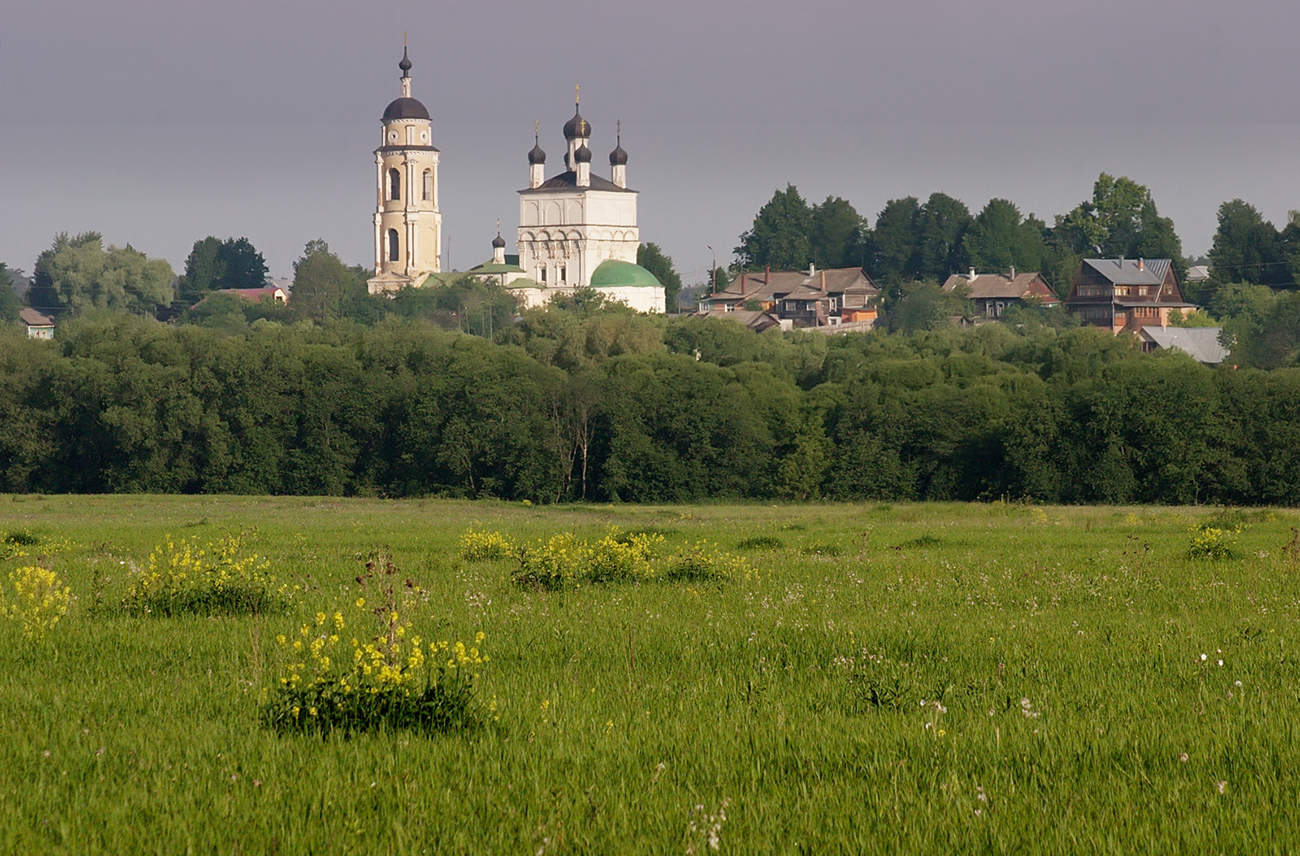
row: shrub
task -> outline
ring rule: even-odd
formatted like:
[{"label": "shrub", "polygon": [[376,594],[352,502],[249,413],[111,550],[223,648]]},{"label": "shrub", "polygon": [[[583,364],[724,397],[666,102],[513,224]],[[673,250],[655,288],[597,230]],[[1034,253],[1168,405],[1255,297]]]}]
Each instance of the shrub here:
[{"label": "shrub", "polygon": [[460,536],[458,555],[465,560],[475,561],[501,559],[510,556],[514,551],[514,546],[504,535],[496,531],[481,531],[471,528]]},{"label": "shrub", "polygon": [[777,549],[783,547],[783,543],[780,539],[770,536],[755,536],[741,540],[737,545],[737,549],[748,550],[748,549],[763,550]]},{"label": "shrub", "polygon": [[262,719],[268,727],[283,732],[371,731],[381,729],[407,729],[431,733],[442,733],[474,727],[495,710],[495,703],[481,710],[474,691],[480,667],[490,659],[479,650],[485,635],[477,633],[472,644],[456,641],[428,641],[411,631],[420,600],[418,587],[410,580],[399,586],[396,568],[387,554],[380,552],[371,557],[365,574],[357,578],[363,592],[346,611],[318,612],[313,620],[303,623],[291,638],[281,634],[276,639],[289,658],[286,674],[264,692]]},{"label": "shrub", "polygon": [[665,580],[694,582],[713,581],[727,581],[738,578],[751,579],[757,576],[756,572],[744,557],[719,551],[716,547],[706,542],[698,542],[693,545],[681,548],[666,558],[663,563],[663,576]]},{"label": "shrub", "polygon": [[268,572],[269,562],[263,557],[244,553],[242,540],[235,535],[202,546],[188,538],[174,543],[170,538],[151,552],[145,570],[133,573],[121,606],[130,613],[169,616],[183,614],[226,615],[264,613],[283,609],[288,605],[290,593],[288,585],[277,585]]},{"label": "shrub", "polygon": [[1223,528],[1207,521],[1193,526],[1188,530],[1191,534],[1187,554],[1189,558],[1219,560],[1234,557],[1236,538],[1243,528],[1238,525],[1228,528]]},{"label": "shrub", "polygon": [[516,583],[529,587],[557,590],[574,586],[583,578],[586,564],[587,545],[571,533],[560,533],[545,540],[521,547],[517,551],[518,567],[513,577]]},{"label": "shrub", "polygon": [[714,546],[702,541],[663,557],[659,553],[663,540],[662,536],[637,532],[624,534],[612,527],[598,542],[586,543],[570,533],[562,533],[519,549],[517,555],[519,566],[513,578],[519,585],[550,590],[572,588],[585,583],[638,582],[660,579],[671,581],[719,581],[755,575],[752,568],[743,557],[718,551]]},{"label": "shrub", "polygon": [[591,583],[637,581],[651,579],[656,573],[652,563],[653,551],[665,540],[660,535],[636,533],[622,535],[617,528],[611,528],[605,536],[585,551],[585,579]]},{"label": "shrub", "polygon": [[8,583],[13,595],[7,596],[0,591],[0,615],[19,623],[25,636],[32,638],[40,637],[52,629],[67,613],[73,598],[69,587],[65,586],[54,571],[36,566],[18,567],[8,574]]}]

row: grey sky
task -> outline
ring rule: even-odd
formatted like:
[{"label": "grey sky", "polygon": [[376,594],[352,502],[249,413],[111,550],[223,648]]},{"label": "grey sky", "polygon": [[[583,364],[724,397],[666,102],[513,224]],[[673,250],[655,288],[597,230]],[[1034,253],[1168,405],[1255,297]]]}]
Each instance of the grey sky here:
[{"label": "grey sky", "polygon": [[56,232],[93,229],[181,266],[192,242],[206,235],[247,235],[265,255],[274,275],[287,275],[306,240],[321,236],[350,263],[372,260],[373,158],[381,109],[397,94],[402,31],[409,31],[414,94],[429,107],[442,157],[440,198],[453,266],[462,268],[488,257],[497,217],[512,239],[535,118],[554,172],[562,151],[560,126],[572,113],[573,84],[580,81],[600,173],[621,117],[631,185],[640,190],[641,238],[662,244],[689,282],[704,277],[711,243],[724,263],[759,206],[789,181],[813,201],[840,194],[871,218],[892,197],[945,191],[977,210],[992,196],[1004,196],[1047,220],[1088,196],[1098,171],[1125,174],[1150,186],[1162,213],[1173,218],[1188,254],[1208,249],[1220,201],[1240,196],[1277,222],[1300,203],[1300,88],[1294,84],[1300,5],[1280,0],[1154,2],[1138,0],[865,3],[679,0],[416,3],[153,0],[7,0],[0,35],[0,169],[0,260],[27,270]]}]

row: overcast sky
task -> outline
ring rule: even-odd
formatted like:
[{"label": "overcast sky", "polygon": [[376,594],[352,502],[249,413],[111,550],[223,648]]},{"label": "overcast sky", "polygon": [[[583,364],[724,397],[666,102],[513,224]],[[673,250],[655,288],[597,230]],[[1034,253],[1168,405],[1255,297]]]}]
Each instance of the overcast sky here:
[{"label": "overcast sky", "polygon": [[722,264],[772,190],[793,182],[810,201],[841,195],[872,220],[889,198],[943,191],[978,209],[998,195],[1047,220],[1089,196],[1099,171],[1127,175],[1151,187],[1161,213],[1172,217],[1189,255],[1208,250],[1220,201],[1244,197],[1277,223],[1300,204],[1300,86],[1296,86],[1300,4],[1278,0],[1089,0],[912,0],[905,2],[642,0],[423,3],[251,0],[5,0],[0,42],[0,261],[27,270],[57,232],[92,230],[169,260],[179,273],[195,239],[246,235],[264,253],[273,275],[288,275],[306,240],[322,236],[348,262],[372,262],[373,151],[382,109],[398,92],[402,32],[409,32],[414,95],[428,105],[441,158],[441,203],[452,266],[463,269],[488,257],[497,217],[512,240],[536,119],[553,173],[562,162],[561,124],[572,114],[573,85],[580,82],[598,172],[606,175],[616,119],[622,119],[630,185],[640,191],[641,239],[660,243],[689,282],[704,278],[713,245]]}]

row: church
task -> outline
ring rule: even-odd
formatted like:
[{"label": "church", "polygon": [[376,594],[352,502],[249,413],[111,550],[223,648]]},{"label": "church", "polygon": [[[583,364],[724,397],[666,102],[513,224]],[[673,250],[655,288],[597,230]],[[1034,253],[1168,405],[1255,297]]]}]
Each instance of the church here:
[{"label": "church", "polygon": [[640,237],[637,221],[637,192],[627,184],[628,155],[621,143],[621,123],[616,129],[614,149],[609,154],[610,178],[593,172],[592,127],[580,113],[580,99],[575,97],[575,113],[564,125],[563,171],[549,177],[537,125],[532,149],[528,153],[528,185],[519,191],[519,220],[515,254],[508,254],[500,230],[492,242],[492,259],[463,272],[443,272],[441,246],[443,227],[438,194],[439,151],[433,144],[432,119],[425,105],[411,95],[411,61],[405,47],[399,64],[401,93],[382,113],[380,146],[375,149],[374,276],[368,280],[370,294],[392,294],[404,288],[437,284],[459,274],[475,275],[497,282],[510,291],[524,308],[547,304],[552,298],[588,287],[642,312],[665,312],[664,289],[652,273],[635,263]]}]

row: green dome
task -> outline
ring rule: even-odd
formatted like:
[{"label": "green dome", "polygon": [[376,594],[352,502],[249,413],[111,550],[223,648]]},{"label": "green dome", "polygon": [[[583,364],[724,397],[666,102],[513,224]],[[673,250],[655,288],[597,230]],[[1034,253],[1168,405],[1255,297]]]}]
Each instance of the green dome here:
[{"label": "green dome", "polygon": [[616,260],[606,260],[599,265],[592,274],[590,283],[592,288],[635,287],[663,287],[658,279],[648,270],[634,263]]}]

